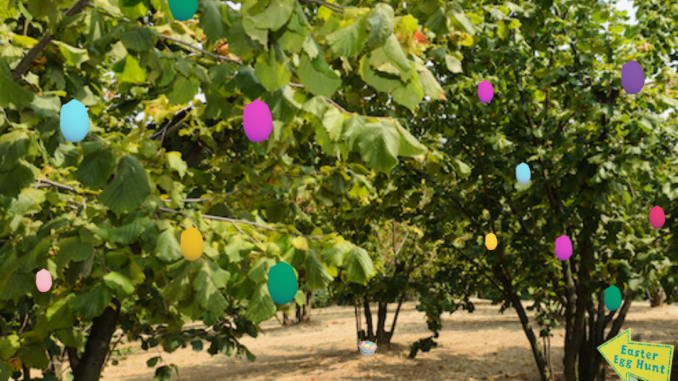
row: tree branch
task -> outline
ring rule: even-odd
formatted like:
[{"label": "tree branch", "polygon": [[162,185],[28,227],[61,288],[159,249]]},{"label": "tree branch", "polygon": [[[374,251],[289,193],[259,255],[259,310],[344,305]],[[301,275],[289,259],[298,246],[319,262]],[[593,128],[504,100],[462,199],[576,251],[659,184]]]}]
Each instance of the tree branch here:
[{"label": "tree branch", "polygon": [[191,49],[211,57],[218,60],[221,60],[238,64],[242,64],[242,61],[240,60],[233,59],[229,57],[209,52],[191,44],[183,41],[179,39],[163,34],[159,34],[158,37],[183,45]]},{"label": "tree branch", "polygon": [[[32,47],[19,63],[13,72],[12,75],[14,81],[18,81],[25,73],[34,59],[52,42],[52,35],[48,32],[43,35],[35,46]],[[66,17],[72,16],[78,13],[89,4],[89,0],[80,0],[64,13]]]},{"label": "tree branch", "polygon": [[[201,218],[220,221],[229,222],[236,224],[244,224],[254,226],[266,230],[304,237],[314,239],[320,239],[324,237],[321,235],[309,235],[290,233],[284,232],[280,230],[264,225],[259,224],[251,221],[234,219],[232,218],[218,216],[203,214]],[[159,210],[166,213],[174,213],[186,216],[180,211],[172,209],[160,207]]]}]

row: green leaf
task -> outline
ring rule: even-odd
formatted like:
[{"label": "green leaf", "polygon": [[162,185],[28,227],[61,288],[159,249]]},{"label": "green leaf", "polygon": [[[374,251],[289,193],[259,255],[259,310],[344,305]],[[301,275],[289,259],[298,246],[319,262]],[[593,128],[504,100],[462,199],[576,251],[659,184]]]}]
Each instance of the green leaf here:
[{"label": "green leaf", "polygon": [[322,123],[330,138],[333,142],[337,142],[341,140],[343,135],[344,115],[342,111],[335,107],[330,107],[326,112],[323,118]]},{"label": "green leaf", "polygon": [[77,237],[72,237],[61,239],[58,244],[60,249],[55,261],[59,267],[60,267],[72,261],[79,262],[86,260],[92,256],[94,249],[93,243],[83,243],[80,238],[76,236]]},{"label": "green leaf", "polygon": [[57,329],[72,327],[74,319],[70,309],[69,301],[76,296],[71,293],[55,301],[47,308],[46,315],[50,328]]},{"label": "green leaf", "polygon": [[[119,73],[117,77],[120,82],[124,83],[139,84],[143,84],[147,78],[147,74],[146,70],[141,67],[138,60],[134,56],[128,55],[123,62],[124,66],[123,70]],[[117,67],[114,67],[114,71]]]},{"label": "green leaf", "polygon": [[140,218],[136,218],[131,222],[114,228],[109,231],[109,235],[111,243],[119,243],[125,245],[133,244],[139,238],[146,228],[150,220],[148,217],[142,217]]},{"label": "green leaf", "polygon": [[120,9],[123,14],[130,19],[135,20],[139,18],[144,16],[148,11],[145,1],[139,0],[119,0],[120,4]]},{"label": "green leaf", "polygon": [[226,22],[227,17],[225,17],[226,11],[226,6],[216,0],[202,0],[199,2],[200,10],[200,24],[206,35],[209,40],[214,42],[227,37],[228,35],[228,26]]},{"label": "green leaf", "polygon": [[22,345],[18,351],[18,356],[24,364],[32,368],[41,369],[45,369],[49,364],[49,359],[47,356],[45,345],[42,343],[33,343],[35,344]]},{"label": "green leaf", "polygon": [[503,21],[499,21],[497,24],[497,35],[503,40],[505,40],[508,36],[509,30],[505,23]]},{"label": "green leaf", "polygon": [[188,168],[187,164],[182,160],[180,152],[173,151],[167,153],[166,156],[167,161],[166,163],[169,170],[178,172],[180,178],[183,178]]},{"label": "green leaf", "polygon": [[403,51],[402,48],[395,35],[391,34],[386,40],[383,47],[375,49],[370,56],[370,65],[377,69],[377,70],[392,74],[398,74],[402,81],[408,81],[415,75],[414,64],[408,60]]},{"label": "green leaf", "polygon": [[179,75],[177,80],[174,83],[172,87],[172,91],[167,94],[167,97],[171,103],[176,104],[186,104],[193,100],[198,93],[200,85],[199,81],[192,76],[188,78],[182,75]]},{"label": "green leaf", "polygon": [[255,323],[259,323],[269,319],[275,315],[276,307],[270,295],[266,284],[259,284],[256,288],[249,302],[249,306],[246,315],[247,319]]},{"label": "green leaf", "polygon": [[455,73],[459,73],[463,72],[461,60],[458,58],[454,56],[450,55],[445,55],[445,62],[447,67],[450,72]]},{"label": "green leaf", "polygon": [[179,263],[183,266],[183,271],[162,288],[160,293],[163,299],[168,302],[171,303],[181,302],[187,300],[192,295],[191,278],[198,268],[200,266],[198,262],[189,262],[183,261]]},{"label": "green leaf", "polygon": [[106,285],[111,289],[117,291],[117,297],[124,297],[130,295],[134,292],[135,287],[127,276],[116,271],[112,271],[105,275],[103,279]]},{"label": "green leaf", "polygon": [[75,178],[84,185],[91,188],[99,188],[106,184],[107,181],[113,172],[115,165],[115,156],[112,150],[107,147],[92,153],[85,155],[75,174]]},{"label": "green leaf", "polygon": [[330,266],[339,267],[343,266],[344,256],[352,249],[353,245],[349,242],[343,240],[332,247],[324,251],[321,255],[323,261]]},{"label": "green leaf", "polygon": [[172,381],[172,369],[168,366],[163,366],[158,368],[157,368],[154,376],[153,381]]},{"label": "green leaf", "polygon": [[4,90],[0,92],[0,107],[7,108],[11,105],[20,110],[30,105],[34,97],[34,94],[12,80],[12,74],[4,60],[0,60],[0,88]]},{"label": "green leaf", "polygon": [[282,201],[275,201],[266,206],[266,216],[268,221],[272,223],[276,223],[282,220],[287,214],[289,207],[288,202]]},{"label": "green leaf", "polygon": [[370,278],[373,273],[373,263],[369,255],[365,249],[356,246],[345,255],[344,264],[347,270],[349,281],[363,284]]},{"label": "green leaf", "polygon": [[373,10],[367,19],[367,23],[369,31],[369,35],[366,42],[366,46],[378,46],[384,43],[389,36],[393,34],[394,26],[394,11],[391,6],[383,3],[378,3]]},{"label": "green leaf", "polygon": [[153,37],[154,35],[151,29],[145,28],[140,28],[123,33],[120,38],[125,47],[131,50],[138,52],[145,52],[153,49],[154,45]]},{"label": "green leaf", "polygon": [[53,43],[57,45],[61,54],[67,63],[76,67],[80,68],[81,64],[88,61],[89,57],[88,53],[86,49],[77,48],[67,44],[60,41],[53,41]]},{"label": "green leaf", "polygon": [[305,303],[305,295],[303,291],[302,290],[298,290],[294,298],[295,303],[299,306],[303,306]]},{"label": "green leaf", "polygon": [[310,252],[307,256],[305,261],[306,275],[306,284],[313,289],[318,289],[325,288],[328,282],[332,282],[333,278],[328,272],[323,264],[315,253],[316,252]]},{"label": "green leaf", "polygon": [[392,96],[394,101],[406,107],[414,112],[421,101],[422,101],[424,94],[423,88],[416,75],[405,85],[399,87],[393,91]]},{"label": "green leaf", "polygon": [[262,54],[255,65],[255,69],[254,71],[257,79],[265,88],[272,92],[284,85],[289,83],[291,75],[284,63],[277,61],[274,54]]},{"label": "green leaf", "polygon": [[117,214],[134,210],[142,204],[151,191],[147,176],[144,168],[134,156],[128,155],[120,160],[115,177],[102,193],[99,200]]},{"label": "green leaf", "polygon": [[297,74],[301,80],[302,84],[315,95],[319,95],[331,98],[341,85],[342,81],[338,74],[332,70],[322,56],[319,56],[312,61],[306,54],[302,54],[297,72]]},{"label": "green leaf", "polygon": [[11,170],[4,172],[0,172],[0,193],[12,197],[16,197],[21,191],[21,190],[30,186],[35,182],[35,174],[31,166],[23,162],[21,162]]},{"label": "green leaf", "polygon": [[19,160],[25,156],[28,151],[30,139],[26,133],[22,131],[12,131],[7,133],[0,135],[0,172],[7,171],[15,167]]},{"label": "green leaf", "polygon": [[354,57],[360,54],[364,48],[369,36],[367,29],[367,22],[365,17],[361,17],[349,25],[338,30],[326,36],[326,39],[332,50],[337,56]]},{"label": "green leaf", "polygon": [[66,346],[77,348],[81,347],[84,341],[84,337],[82,333],[78,328],[72,326],[67,328],[57,329],[54,332],[56,337]]},{"label": "green leaf", "polygon": [[79,294],[74,298],[69,301],[70,308],[74,315],[87,319],[89,319],[100,316],[111,301],[112,297],[111,292],[102,283],[98,283],[91,289],[83,293]]},{"label": "green leaf", "polygon": [[183,256],[178,240],[176,238],[174,229],[171,227],[159,234],[157,239],[156,246],[156,257],[164,262],[174,262],[182,258]]},{"label": "green leaf", "polygon": [[265,282],[267,279],[269,269],[276,264],[275,260],[263,257],[258,260],[249,271],[248,276],[251,280],[257,283]]},{"label": "green leaf", "polygon": [[192,285],[195,292],[196,299],[200,306],[204,309],[219,315],[223,314],[224,310],[228,307],[228,303],[222,294],[219,289],[225,287],[227,275],[229,274],[215,266],[216,273],[214,273],[206,261],[203,261],[203,264],[193,280]]},{"label": "green leaf", "polygon": [[251,16],[249,15],[245,17],[252,21],[253,24],[259,29],[268,29],[272,31],[276,31],[278,30],[287,23],[291,16],[294,4],[294,0],[270,0],[268,7],[258,14]]},{"label": "green leaf", "polygon": [[14,334],[11,334],[7,336],[0,339],[0,359],[5,360],[9,359],[15,355],[20,345],[18,336]]},{"label": "green leaf", "polygon": [[11,39],[12,40],[12,44],[26,48],[29,48],[33,46],[39,42],[35,39],[27,36],[17,35],[13,35]]},{"label": "green leaf", "polygon": [[422,86],[424,95],[430,97],[431,100],[446,100],[445,96],[444,91],[436,79],[428,68],[423,67],[422,69],[418,71],[419,80]]},{"label": "green leaf", "polygon": [[469,176],[471,173],[471,167],[462,161],[458,159],[455,159],[455,168],[457,172],[457,173],[461,178],[465,178]]},{"label": "green leaf", "polygon": [[403,84],[397,76],[382,74],[373,70],[370,65],[370,59],[366,56],[360,59],[360,73],[363,80],[369,85],[373,87],[378,91],[383,92],[391,92]]},{"label": "green leaf", "polygon": [[396,120],[395,123],[401,138],[400,142],[399,155],[406,157],[415,157],[423,155],[429,150],[424,146],[401,125]]},{"label": "green leaf", "polygon": [[393,119],[380,119],[380,120],[360,126],[355,127],[356,131],[351,132],[351,137],[355,136],[358,151],[371,168],[378,172],[388,173],[398,162],[397,156],[400,149],[400,134]]}]

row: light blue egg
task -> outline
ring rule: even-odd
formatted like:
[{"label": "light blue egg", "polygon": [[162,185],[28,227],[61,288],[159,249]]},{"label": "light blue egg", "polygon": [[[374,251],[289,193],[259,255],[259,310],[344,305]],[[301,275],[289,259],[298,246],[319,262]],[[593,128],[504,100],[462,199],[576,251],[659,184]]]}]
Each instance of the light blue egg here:
[{"label": "light blue egg", "polygon": [[516,177],[519,183],[521,184],[525,184],[530,181],[531,177],[531,173],[530,168],[526,163],[520,163],[516,168]]},{"label": "light blue egg", "polygon": [[84,139],[88,132],[90,127],[90,121],[86,107],[80,102],[75,99],[62,106],[60,114],[60,128],[65,139],[70,142],[78,142]]}]

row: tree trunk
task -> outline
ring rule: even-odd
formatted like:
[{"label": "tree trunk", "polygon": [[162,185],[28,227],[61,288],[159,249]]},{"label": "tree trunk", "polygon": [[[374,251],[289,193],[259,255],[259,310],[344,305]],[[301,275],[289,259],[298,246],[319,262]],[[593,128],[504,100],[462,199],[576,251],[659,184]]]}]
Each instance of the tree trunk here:
[{"label": "tree trunk", "polygon": [[309,322],[311,319],[312,302],[313,292],[311,291],[305,291],[304,294],[305,295],[304,304],[301,306],[295,304],[295,320],[292,322],[288,317],[287,319],[288,325]]},{"label": "tree trunk", "polygon": [[364,301],[364,313],[366,321],[367,327],[366,338],[370,341],[374,341],[375,337],[373,327],[373,323],[371,311],[369,302],[366,297]]},{"label": "tree trunk", "polygon": [[650,289],[648,293],[651,305],[651,307],[659,307],[663,305],[667,297],[665,292],[659,283],[660,282],[652,282],[650,285]]},{"label": "tree trunk", "polygon": [[385,327],[388,311],[388,303],[384,302],[379,302],[378,313],[377,332],[376,339],[379,344],[389,344],[391,339],[391,332],[386,332]]},{"label": "tree trunk", "polygon": [[537,337],[535,334],[523,305],[520,299],[514,289],[513,284],[508,271],[503,271],[507,267],[505,258],[504,258],[502,249],[500,248],[498,253],[500,258],[501,265],[497,265],[494,270],[494,274],[499,274],[500,279],[504,287],[503,291],[506,297],[510,300],[518,315],[523,329],[530,344],[540,375],[541,381],[553,381],[548,371],[548,366]]},{"label": "tree trunk", "polygon": [[78,360],[77,368],[73,369],[74,381],[92,381],[99,380],[110,347],[110,343],[118,323],[120,312],[120,303],[114,299],[115,308],[108,306],[100,316],[94,319],[90,334],[88,338],[82,358]]}]

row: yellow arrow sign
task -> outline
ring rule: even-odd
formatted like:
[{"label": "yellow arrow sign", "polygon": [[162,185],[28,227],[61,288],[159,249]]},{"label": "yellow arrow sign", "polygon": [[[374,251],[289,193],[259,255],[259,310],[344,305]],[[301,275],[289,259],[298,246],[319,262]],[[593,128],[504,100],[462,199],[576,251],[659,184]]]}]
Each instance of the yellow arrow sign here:
[{"label": "yellow arrow sign", "polygon": [[671,345],[665,345],[648,343],[634,342],[630,340],[631,334],[631,330],[629,329],[598,347],[598,350],[623,380],[630,381],[629,377],[632,376],[638,379],[649,381],[669,381],[674,347]]}]

